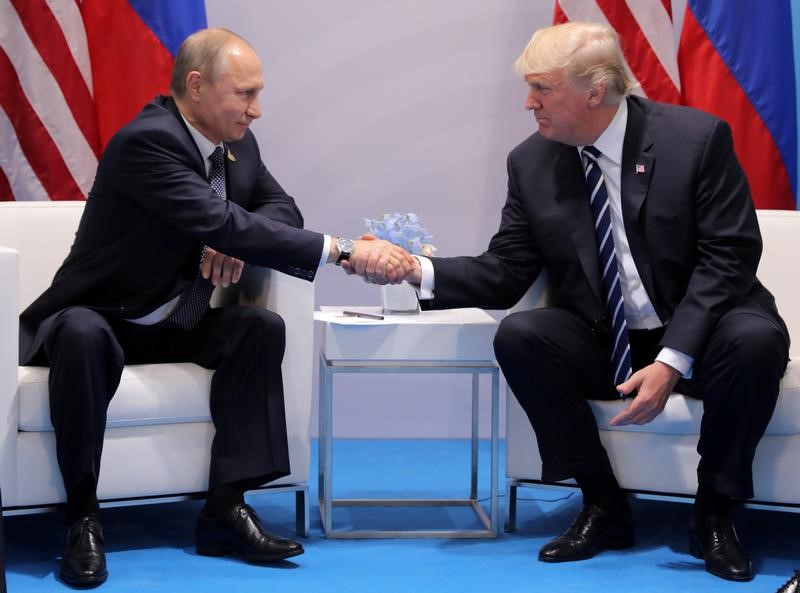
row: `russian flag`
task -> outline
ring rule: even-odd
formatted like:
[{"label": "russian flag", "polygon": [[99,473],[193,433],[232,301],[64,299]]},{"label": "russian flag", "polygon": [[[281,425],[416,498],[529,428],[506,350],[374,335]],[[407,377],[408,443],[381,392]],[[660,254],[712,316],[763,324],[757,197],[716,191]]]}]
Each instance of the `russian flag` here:
[{"label": "russian flag", "polygon": [[792,27],[792,10],[789,1],[760,2],[757,7],[746,1],[688,0],[680,42],[678,58],[684,103],[714,114],[728,122],[732,126],[735,151],[747,175],[756,208],[797,209],[798,175],[796,61]]},{"label": "russian flag", "polygon": [[204,0],[84,0],[80,5],[86,31],[94,88],[94,98],[100,144],[104,147],[112,135],[135,116],[145,104],[158,94],[168,94],[170,77],[174,58],[183,40],[194,31],[207,27]]}]

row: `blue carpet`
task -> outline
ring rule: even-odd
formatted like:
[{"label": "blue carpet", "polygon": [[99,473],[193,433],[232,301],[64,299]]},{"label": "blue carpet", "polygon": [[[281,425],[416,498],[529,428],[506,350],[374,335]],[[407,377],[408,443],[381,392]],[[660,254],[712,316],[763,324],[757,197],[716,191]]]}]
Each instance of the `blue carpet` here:
[{"label": "blue carpet", "polygon": [[[546,564],[536,561],[537,548],[566,527],[580,508],[580,497],[567,489],[524,488],[519,490],[518,529],[495,540],[411,539],[387,540],[328,540],[322,537],[319,516],[314,502],[311,508],[311,537],[304,541],[306,554],[271,567],[250,566],[229,558],[217,559],[196,556],[193,543],[193,526],[201,501],[103,509],[110,578],[99,590],[108,593],[135,592],[243,592],[280,591],[348,593],[485,592],[663,592],[774,592],[800,563],[800,514],[740,508],[737,513],[738,532],[753,555],[758,576],[750,583],[730,583],[705,573],[702,562],[688,556],[686,535],[690,506],[686,503],[640,499],[633,502],[638,541],[635,549],[605,553],[581,563]],[[462,497],[467,493],[468,449],[464,441],[337,440],[335,446],[335,495],[353,497]],[[64,538],[64,526],[59,513],[6,517],[7,579],[10,593],[67,591],[54,577]],[[475,527],[473,518],[464,509],[416,508],[397,510],[337,508],[336,528],[413,527]],[[291,536],[294,528],[293,493],[249,495],[248,500],[273,531]],[[481,497],[488,497],[488,443],[482,443]],[[311,475],[316,477],[316,462],[313,458]],[[316,501],[315,479],[310,500]]]}]

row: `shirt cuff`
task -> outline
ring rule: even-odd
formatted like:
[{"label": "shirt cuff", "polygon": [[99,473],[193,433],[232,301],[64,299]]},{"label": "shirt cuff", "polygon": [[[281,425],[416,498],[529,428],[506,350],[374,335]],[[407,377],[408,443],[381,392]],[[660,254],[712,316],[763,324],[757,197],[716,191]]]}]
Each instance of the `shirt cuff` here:
[{"label": "shirt cuff", "polygon": [[332,239],[330,235],[325,234],[321,256],[318,266],[319,269],[326,264],[330,251]]},{"label": "shirt cuff", "polygon": [[419,287],[415,287],[420,300],[430,300],[434,298],[434,269],[432,263],[429,258],[422,256],[414,255],[420,264],[421,270],[421,282]]},{"label": "shirt cuff", "polygon": [[694,360],[694,358],[671,348],[663,347],[657,356],[656,360],[668,365],[679,372],[684,379],[691,379]]}]

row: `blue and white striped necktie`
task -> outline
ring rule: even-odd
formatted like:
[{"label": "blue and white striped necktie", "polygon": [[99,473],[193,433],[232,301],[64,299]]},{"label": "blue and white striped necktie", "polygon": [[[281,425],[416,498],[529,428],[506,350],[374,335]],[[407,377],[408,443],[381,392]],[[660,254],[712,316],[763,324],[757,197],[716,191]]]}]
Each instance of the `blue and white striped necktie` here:
[{"label": "blue and white striped necktie", "polygon": [[602,272],[602,283],[605,291],[606,305],[613,341],[611,362],[613,368],[614,384],[618,385],[626,380],[631,375],[631,365],[630,348],[625,313],[624,301],[622,295],[618,270],[618,265],[612,231],[608,194],[603,175],[597,161],[601,152],[593,146],[585,146],[582,151],[585,167],[586,184],[593,216]]}]

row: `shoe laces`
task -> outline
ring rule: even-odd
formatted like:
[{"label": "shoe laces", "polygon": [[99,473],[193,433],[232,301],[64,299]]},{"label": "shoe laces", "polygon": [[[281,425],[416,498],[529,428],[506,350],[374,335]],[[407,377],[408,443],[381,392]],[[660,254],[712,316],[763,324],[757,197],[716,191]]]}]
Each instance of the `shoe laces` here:
[{"label": "shoe laces", "polygon": [[570,526],[564,534],[580,534],[584,532],[587,527],[596,521],[605,519],[607,515],[605,511],[599,506],[589,504],[591,505],[584,505],[583,507]]},{"label": "shoe laces", "polygon": [[69,540],[73,533],[74,533],[76,537],[81,537],[84,532],[88,532],[102,539],[103,537],[103,531],[96,514],[82,516],[74,522],[70,527],[67,535]]},{"label": "shoe laces", "polygon": [[723,521],[713,517],[709,522],[713,537],[712,546],[721,545],[729,545],[734,544],[739,547],[738,537],[734,525],[729,521]]}]

